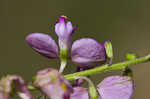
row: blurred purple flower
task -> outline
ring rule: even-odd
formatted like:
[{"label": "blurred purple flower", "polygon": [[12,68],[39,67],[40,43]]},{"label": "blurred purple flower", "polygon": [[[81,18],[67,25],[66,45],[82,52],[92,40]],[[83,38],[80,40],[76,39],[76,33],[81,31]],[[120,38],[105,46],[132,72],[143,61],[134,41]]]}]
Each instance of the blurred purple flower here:
[{"label": "blurred purple flower", "polygon": [[[108,76],[110,77],[106,77],[99,85],[98,83],[97,89],[99,93],[99,99],[131,99],[133,93],[134,87],[134,85],[132,79],[128,76]],[[88,90],[87,88],[81,87],[74,87],[73,89],[73,93],[71,95],[71,99],[90,99],[89,97]]]},{"label": "blurred purple flower", "polygon": [[77,64],[78,64],[79,67],[86,68],[95,66],[103,64],[106,62],[106,58],[107,58],[104,45],[102,44],[101,44],[95,40],[90,38],[84,38],[77,40],[73,43],[72,47],[71,52],[72,61]]},{"label": "blurred purple flower", "polygon": [[29,46],[31,46],[35,51],[44,56],[50,58],[57,58],[59,57],[58,52],[59,54],[58,50],[58,47],[54,40],[50,37],[52,36],[42,33],[33,33],[29,34],[26,38],[26,40]]},{"label": "blurred purple flower", "polygon": [[132,78],[128,76],[110,76],[106,78],[99,84],[98,84],[97,88],[98,86],[98,91],[100,95],[101,99],[131,99],[134,89],[134,86]]},{"label": "blurred purple flower", "polygon": [[37,75],[35,79],[34,85],[39,88],[40,88],[41,91],[47,96],[51,99],[70,99],[70,93],[72,92],[72,88],[70,84],[69,85],[68,81],[63,78],[63,76],[61,76],[59,72],[54,69],[53,69],[47,68],[49,69],[45,69],[37,73]]},{"label": "blurred purple flower", "polygon": [[12,84],[15,85],[17,93],[21,99],[34,99],[30,92],[29,91],[26,84],[23,79],[19,76],[13,75],[9,75],[5,77],[3,77],[0,81],[0,99],[10,99],[10,93],[11,93],[13,88]]}]

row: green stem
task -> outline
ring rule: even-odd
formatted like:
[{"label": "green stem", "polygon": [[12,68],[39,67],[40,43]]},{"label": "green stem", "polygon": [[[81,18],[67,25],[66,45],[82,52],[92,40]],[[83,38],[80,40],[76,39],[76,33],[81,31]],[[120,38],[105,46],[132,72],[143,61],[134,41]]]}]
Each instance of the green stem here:
[{"label": "green stem", "polygon": [[[72,74],[68,74],[64,76],[67,80],[76,80],[77,77],[82,76],[86,76],[95,74],[102,73],[107,71],[120,70],[124,69],[126,67],[132,66],[132,65],[145,62],[150,61],[150,55],[148,55],[140,58],[127,61],[114,64],[110,65],[111,66],[106,65],[100,66],[93,69],[87,70],[81,72],[77,72]],[[31,85],[27,87],[29,88],[27,89],[31,90],[35,90],[37,89],[33,86]]]},{"label": "green stem", "polygon": [[82,76],[86,76],[100,73],[108,71],[119,70],[121,70],[125,68],[126,67],[131,66],[138,63],[142,63],[148,61],[150,61],[150,55],[149,55],[136,59],[134,59],[132,60],[119,63],[110,65],[111,66],[106,65],[100,66],[93,69],[88,70],[80,72],[77,72],[72,74],[68,74],[64,76],[67,80],[74,80],[77,78],[75,77]]}]

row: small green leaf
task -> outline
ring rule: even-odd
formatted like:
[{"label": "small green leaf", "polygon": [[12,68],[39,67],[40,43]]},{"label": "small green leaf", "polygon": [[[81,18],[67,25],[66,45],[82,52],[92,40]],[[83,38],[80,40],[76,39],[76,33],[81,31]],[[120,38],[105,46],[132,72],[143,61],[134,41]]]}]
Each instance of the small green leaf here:
[{"label": "small green leaf", "polygon": [[106,41],[104,44],[104,45],[106,52],[107,57],[112,59],[113,57],[113,52],[112,45],[110,41]]}]

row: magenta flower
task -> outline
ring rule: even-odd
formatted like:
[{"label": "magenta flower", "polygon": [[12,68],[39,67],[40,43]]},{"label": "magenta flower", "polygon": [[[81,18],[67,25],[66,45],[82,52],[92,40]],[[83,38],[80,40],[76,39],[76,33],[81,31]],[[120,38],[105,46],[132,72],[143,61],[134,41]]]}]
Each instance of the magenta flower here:
[{"label": "magenta flower", "polygon": [[103,64],[106,62],[106,58],[107,58],[105,50],[104,44],[102,44],[93,39],[89,38],[81,38],[83,39],[76,40],[73,44],[71,49],[71,53],[72,61],[78,65],[80,67],[84,68],[91,67]]},{"label": "magenta flower", "polygon": [[72,88],[70,84],[69,85],[68,81],[63,78],[63,76],[61,76],[59,72],[54,69],[52,69],[48,68],[50,69],[45,69],[37,73],[37,75],[35,79],[34,85],[39,88],[40,88],[41,91],[47,96],[51,99],[70,99],[70,93],[72,92]]}]

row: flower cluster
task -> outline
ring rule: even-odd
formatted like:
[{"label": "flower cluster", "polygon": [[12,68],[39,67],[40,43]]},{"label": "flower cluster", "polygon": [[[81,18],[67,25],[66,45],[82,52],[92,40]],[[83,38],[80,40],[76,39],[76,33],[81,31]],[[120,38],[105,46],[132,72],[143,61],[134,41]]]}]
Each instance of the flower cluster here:
[{"label": "flower cluster", "polygon": [[[60,67],[59,71],[52,68],[49,68],[39,71],[35,77],[34,81],[32,84],[35,88],[40,89],[41,92],[46,96],[51,99],[131,99],[132,93],[133,95],[134,85],[133,80],[131,75],[129,75],[129,69],[125,69],[124,74],[125,75],[116,75],[107,77],[102,80],[95,88],[95,86],[91,80],[88,77],[80,76],[73,79],[76,79],[75,85],[74,83],[70,84],[68,80],[66,80],[62,74],[67,64],[67,60],[69,56],[72,60],[77,66],[77,72],[83,71],[89,69],[94,68],[99,65],[106,64],[107,64],[108,67],[110,63],[111,64],[113,56],[112,50],[112,46],[110,41],[107,41],[103,43],[99,43],[99,42],[91,38],[82,38],[78,40],[74,41],[72,45],[71,44],[72,35],[76,29],[76,26],[73,26],[71,22],[65,22],[67,21],[67,17],[63,16],[61,16],[55,26],[55,31],[58,37],[58,46],[55,41],[50,35],[43,33],[32,33],[27,36],[26,39],[27,44],[37,52],[41,55],[51,59],[55,58],[60,59]],[[34,99],[34,98],[31,93],[30,93],[28,84],[24,82],[24,81],[20,76],[14,75],[9,75],[0,79],[0,99],[10,99],[12,93],[14,89],[14,87],[16,87],[15,91],[21,99]],[[84,79],[88,84],[88,88],[82,86],[83,82],[84,83]],[[69,52],[71,56],[68,55]]]}]

